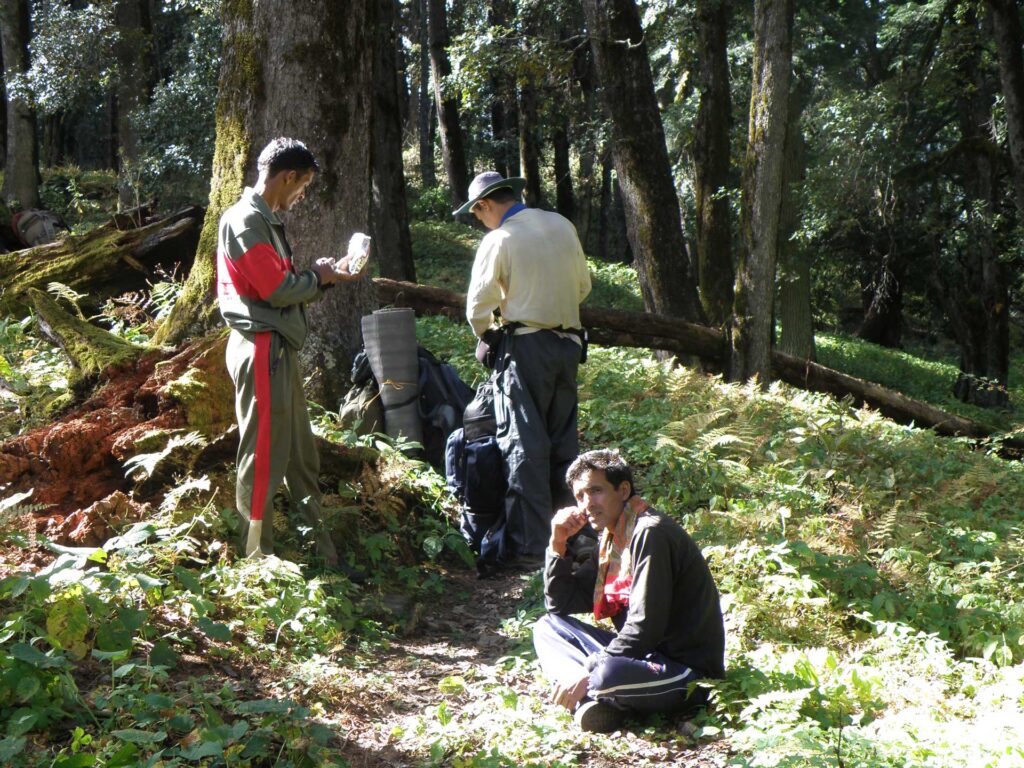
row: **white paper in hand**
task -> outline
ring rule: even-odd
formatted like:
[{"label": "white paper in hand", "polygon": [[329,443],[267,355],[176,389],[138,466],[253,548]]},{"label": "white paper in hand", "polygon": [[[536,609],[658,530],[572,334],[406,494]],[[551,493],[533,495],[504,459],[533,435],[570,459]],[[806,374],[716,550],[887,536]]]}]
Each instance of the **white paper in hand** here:
[{"label": "white paper in hand", "polygon": [[348,270],[350,274],[356,274],[362,271],[369,257],[369,253],[371,238],[367,235],[361,232],[357,232],[352,235],[349,242],[347,251],[348,263]]}]

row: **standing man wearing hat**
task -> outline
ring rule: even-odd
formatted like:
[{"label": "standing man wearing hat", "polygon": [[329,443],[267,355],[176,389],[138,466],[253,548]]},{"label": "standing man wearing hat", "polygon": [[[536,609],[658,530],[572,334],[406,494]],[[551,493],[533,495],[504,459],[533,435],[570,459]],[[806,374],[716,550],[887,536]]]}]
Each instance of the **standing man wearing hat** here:
[{"label": "standing man wearing hat", "polygon": [[475,334],[492,342],[496,352],[493,372],[498,441],[505,461],[508,485],[505,507],[505,550],[498,565],[529,568],[542,567],[554,509],[572,500],[564,481],[564,470],[578,454],[576,377],[584,346],[578,307],[592,289],[585,256],[573,224],[557,213],[527,208],[520,200],[525,178],[504,178],[494,171],[476,175],[469,187],[468,202],[453,213],[457,216],[471,212],[490,231],[483,239],[475,256],[467,298],[467,318]]}]

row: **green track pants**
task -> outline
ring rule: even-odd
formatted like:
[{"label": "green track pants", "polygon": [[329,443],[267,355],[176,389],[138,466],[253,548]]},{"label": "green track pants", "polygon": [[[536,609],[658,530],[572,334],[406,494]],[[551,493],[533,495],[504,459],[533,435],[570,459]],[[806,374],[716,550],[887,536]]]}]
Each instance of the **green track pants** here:
[{"label": "green track pants", "polygon": [[235,404],[239,430],[237,462],[236,506],[241,519],[241,546],[246,557],[273,554],[273,495],[284,481],[293,508],[312,530],[320,555],[328,562],[337,562],[336,550],[322,521],[318,483],[320,462],[308,415],[296,353],[276,332],[261,332],[245,336],[232,330],[227,347],[226,362],[235,386]]}]

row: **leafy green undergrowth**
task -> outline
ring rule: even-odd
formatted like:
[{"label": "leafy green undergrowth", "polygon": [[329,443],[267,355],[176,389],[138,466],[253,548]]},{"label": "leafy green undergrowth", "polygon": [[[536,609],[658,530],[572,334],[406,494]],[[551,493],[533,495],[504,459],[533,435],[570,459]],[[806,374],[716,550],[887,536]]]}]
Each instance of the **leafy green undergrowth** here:
[{"label": "leafy green undergrowth", "polygon": [[[665,364],[634,350],[596,348],[581,370],[580,423],[584,447],[618,446],[640,469],[640,491],[658,507],[678,517],[703,546],[721,590],[727,623],[729,673],[714,689],[715,707],[698,722],[697,746],[725,737],[736,754],[731,764],[746,766],[1024,766],[1024,522],[1018,500],[1024,497],[1024,468],[962,442],[900,425],[832,398],[776,384],[766,393]],[[459,755],[459,765],[582,764],[565,739],[570,724],[550,708],[512,696],[499,678],[464,682],[469,694],[457,696],[404,732],[405,737],[447,756]],[[465,351],[470,336],[445,319],[420,320],[421,335],[469,377],[478,368]],[[622,745],[588,736],[585,749],[615,760]],[[644,737],[654,746],[669,737],[655,726]],[[630,764],[648,764],[634,754]]]},{"label": "leafy green undergrowth", "polygon": [[[217,484],[204,477],[181,484],[151,519],[131,525],[99,547],[70,548],[47,543],[55,558],[40,570],[20,569],[0,582],[0,763],[6,766],[267,765],[294,766],[344,765],[336,753],[344,732],[327,725],[324,705],[300,683],[302,665],[333,666],[387,645],[392,623],[400,620],[387,611],[379,596],[395,591],[433,600],[442,588],[436,561],[466,562],[469,551],[441,508],[446,499],[438,475],[383,443],[377,471],[367,471],[326,497],[326,513],[355,566],[368,572],[366,587],[355,587],[348,579],[318,569],[305,531],[279,526],[280,550],[289,559],[238,560],[230,550],[232,513],[216,509]],[[33,544],[6,526],[2,544],[8,552]]]},{"label": "leafy green undergrowth", "polygon": [[[963,403],[954,397],[952,390],[960,371],[955,360],[931,359],[906,351],[882,347],[856,338],[818,333],[815,338],[818,362],[851,375],[881,384],[913,398],[927,402],[943,409],[978,421],[995,429],[1010,429],[1020,420],[1012,413],[1004,413]],[[1009,394],[1012,408],[1018,413],[1024,403],[1024,371],[1019,364],[1011,366]]]}]

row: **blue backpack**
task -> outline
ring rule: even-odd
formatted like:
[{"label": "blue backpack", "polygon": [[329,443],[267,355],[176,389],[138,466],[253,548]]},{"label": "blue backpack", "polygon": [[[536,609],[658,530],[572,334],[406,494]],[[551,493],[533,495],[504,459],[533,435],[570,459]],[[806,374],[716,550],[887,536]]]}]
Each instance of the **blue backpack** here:
[{"label": "blue backpack", "polygon": [[495,435],[494,405],[490,382],[485,382],[478,390],[476,396],[465,410],[465,426],[454,430],[448,438],[445,453],[445,468],[448,487],[459,502],[460,512],[460,529],[472,550],[478,555],[477,566],[481,573],[487,572],[487,565],[505,557],[505,497],[507,486],[503,457]]},{"label": "blue backpack", "polygon": [[453,366],[441,360],[421,345],[418,349],[418,383],[419,411],[423,433],[424,458],[439,471],[444,467],[446,442],[452,432],[462,425],[463,412],[473,398],[473,390],[461,379]]}]

